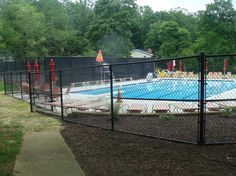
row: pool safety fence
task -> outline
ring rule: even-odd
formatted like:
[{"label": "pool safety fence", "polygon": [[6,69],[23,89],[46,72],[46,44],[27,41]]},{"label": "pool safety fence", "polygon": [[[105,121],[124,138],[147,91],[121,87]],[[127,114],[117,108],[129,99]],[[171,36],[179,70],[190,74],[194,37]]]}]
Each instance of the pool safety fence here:
[{"label": "pool safety fence", "polygon": [[63,120],[90,126],[127,133],[169,140],[203,145],[204,144],[235,143],[236,137],[236,71],[234,66],[236,61],[236,54],[214,55],[206,55],[202,52],[200,55],[185,57],[173,58],[154,60],[144,60],[137,62],[118,63],[108,64],[103,63],[90,66],[67,68],[41,72],[30,72],[22,71],[4,72],[3,77],[5,94],[30,102],[31,112],[38,111],[50,114],[56,115]]}]

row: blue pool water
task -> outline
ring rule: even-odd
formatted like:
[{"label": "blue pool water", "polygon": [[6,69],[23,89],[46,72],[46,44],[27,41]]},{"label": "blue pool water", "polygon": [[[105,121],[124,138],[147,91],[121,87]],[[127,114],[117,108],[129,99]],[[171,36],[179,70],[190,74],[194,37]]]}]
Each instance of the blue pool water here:
[{"label": "blue pool water", "polygon": [[[171,80],[165,79],[167,80],[161,80],[153,82],[137,83],[139,84],[122,85],[121,90],[122,98],[133,98],[154,99],[185,100],[197,100],[199,95],[199,82],[196,80]],[[207,98],[236,88],[236,82],[229,80],[208,80],[206,86],[206,96]],[[109,94],[111,90],[108,88],[102,88],[98,89],[77,91],[71,92],[77,94],[77,93],[90,95],[94,95]],[[117,96],[117,91],[118,87],[117,86],[113,88],[114,92],[114,96]]]}]

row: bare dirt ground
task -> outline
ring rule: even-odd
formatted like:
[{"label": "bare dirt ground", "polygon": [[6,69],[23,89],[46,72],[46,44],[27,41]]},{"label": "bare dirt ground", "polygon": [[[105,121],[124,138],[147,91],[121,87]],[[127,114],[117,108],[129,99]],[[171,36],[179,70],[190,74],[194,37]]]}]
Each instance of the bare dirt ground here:
[{"label": "bare dirt ground", "polygon": [[218,145],[202,146],[178,143],[134,135],[117,132],[75,124],[64,123],[64,128],[61,133],[87,176],[167,176],[173,176],[171,175],[186,176],[198,175],[207,176],[236,176],[236,145]]}]

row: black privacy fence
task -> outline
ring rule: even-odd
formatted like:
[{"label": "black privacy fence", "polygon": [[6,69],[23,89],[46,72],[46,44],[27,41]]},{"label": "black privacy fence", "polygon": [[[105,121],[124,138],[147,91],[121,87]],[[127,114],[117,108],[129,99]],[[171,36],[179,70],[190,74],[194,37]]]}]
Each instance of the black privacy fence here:
[{"label": "black privacy fence", "polygon": [[[29,61],[30,66],[30,69],[33,70],[34,70],[34,67],[35,61],[30,61],[25,60],[19,61],[4,61],[0,60],[0,73],[5,72],[9,72],[22,71],[27,70],[27,65]],[[44,61],[37,61],[41,68],[39,69],[44,70]]]},{"label": "black privacy fence", "polygon": [[97,63],[93,66],[68,68],[61,68],[56,70],[48,68],[51,71],[37,72],[5,72],[3,77],[5,94],[30,102],[31,111],[38,111],[56,115],[63,120],[95,127],[133,134],[189,143],[204,144],[235,143],[236,135],[236,55],[232,54],[226,55],[201,55],[186,57],[155,60],[143,60],[138,62],[104,63]]}]

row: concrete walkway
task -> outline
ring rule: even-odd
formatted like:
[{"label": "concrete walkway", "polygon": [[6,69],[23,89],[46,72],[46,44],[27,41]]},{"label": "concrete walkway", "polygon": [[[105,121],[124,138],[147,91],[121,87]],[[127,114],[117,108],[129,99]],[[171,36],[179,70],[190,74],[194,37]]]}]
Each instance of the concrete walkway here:
[{"label": "concrete walkway", "polygon": [[59,131],[55,130],[57,131],[53,131],[47,132],[49,131],[39,132],[32,132],[26,133],[20,153],[17,158],[14,171],[14,176],[84,176],[84,174],[75,158],[61,136]]}]

